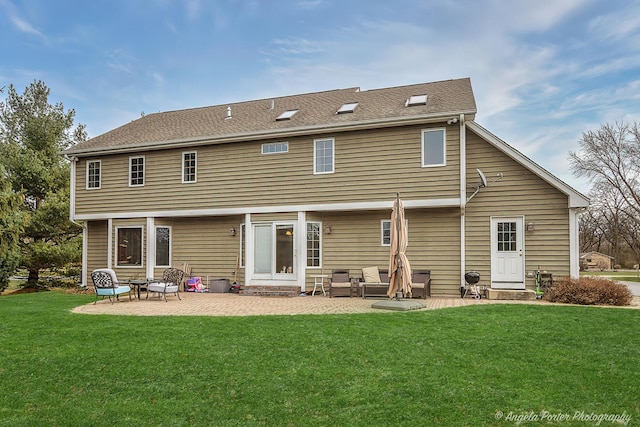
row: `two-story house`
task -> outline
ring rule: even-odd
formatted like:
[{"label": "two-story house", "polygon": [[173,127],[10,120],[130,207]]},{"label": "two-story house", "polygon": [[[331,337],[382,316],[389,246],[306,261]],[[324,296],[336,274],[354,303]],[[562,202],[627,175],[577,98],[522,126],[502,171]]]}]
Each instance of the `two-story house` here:
[{"label": "two-story house", "polygon": [[194,275],[235,280],[246,285],[293,285],[309,290],[313,275],[346,268],[357,278],[363,266],[388,266],[390,211],[397,192],[404,202],[409,240],[407,254],[414,269],[431,270],[433,295],[457,295],[467,270],[479,271],[482,284],[496,288],[521,289],[534,287],[532,274],[539,266],[557,276],[579,275],[577,212],[588,205],[588,199],[475,122],[476,106],[469,78],[364,91],[353,88],[150,114],[66,150],[71,162],[71,219],[84,222],[83,277],[85,282],[92,269],[110,267],[121,277],[157,277],[176,261],[190,263]]}]

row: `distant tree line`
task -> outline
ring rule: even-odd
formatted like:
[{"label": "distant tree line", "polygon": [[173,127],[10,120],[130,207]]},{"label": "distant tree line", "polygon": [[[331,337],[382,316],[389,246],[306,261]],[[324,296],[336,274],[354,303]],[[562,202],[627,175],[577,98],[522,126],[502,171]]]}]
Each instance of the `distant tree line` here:
[{"label": "distant tree line", "polygon": [[570,163],[574,175],[588,179],[592,185],[590,192],[591,206],[580,217],[580,252],[597,251],[614,257],[615,263],[624,268],[630,268],[640,263],[640,130],[637,123],[618,122],[614,124],[603,124],[599,130],[584,132],[580,141],[578,152],[570,152]]}]

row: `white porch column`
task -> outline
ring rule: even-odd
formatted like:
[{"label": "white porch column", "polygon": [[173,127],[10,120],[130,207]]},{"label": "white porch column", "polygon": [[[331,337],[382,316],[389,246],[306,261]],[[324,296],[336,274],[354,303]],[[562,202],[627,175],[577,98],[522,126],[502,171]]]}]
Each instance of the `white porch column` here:
[{"label": "white porch column", "polygon": [[151,217],[147,217],[146,222],[146,278],[153,278],[156,262],[155,256],[156,248],[155,218]]},{"label": "white porch column", "polygon": [[88,241],[88,224],[86,220],[83,226],[82,241],[82,256],[81,279],[81,286],[89,286],[88,271],[88,264],[87,257],[88,251],[87,247]]},{"label": "white porch column", "polygon": [[307,235],[306,224],[306,211],[298,211],[297,222],[296,245],[297,249],[294,254],[297,272],[297,282],[300,287],[302,292],[305,292],[306,274],[306,248],[307,240],[306,233]]},{"label": "white porch column", "polygon": [[245,248],[244,246],[245,256],[244,258],[245,262],[245,285],[250,285],[252,278],[252,274],[254,270],[254,258],[252,255],[254,252],[254,234],[251,225],[251,214],[247,213],[245,216]]},{"label": "white porch column", "polygon": [[579,236],[578,213],[578,209],[569,209],[569,240],[570,262],[570,276],[573,278],[579,278]]},{"label": "white porch column", "polygon": [[107,258],[107,268],[112,269],[113,269],[113,220],[114,219],[110,218],[106,221],[108,222],[107,251],[108,251]]}]

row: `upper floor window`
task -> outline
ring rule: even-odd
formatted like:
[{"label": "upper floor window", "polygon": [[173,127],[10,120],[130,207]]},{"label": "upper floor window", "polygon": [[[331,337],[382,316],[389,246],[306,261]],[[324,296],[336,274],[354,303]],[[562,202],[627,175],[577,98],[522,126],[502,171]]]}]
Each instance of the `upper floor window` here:
[{"label": "upper floor window", "polygon": [[323,139],[314,141],[314,174],[319,174],[334,173],[334,139]]},{"label": "upper floor window", "polygon": [[277,142],[275,143],[266,143],[262,144],[262,154],[286,153],[288,152],[288,142]]},{"label": "upper floor window", "polygon": [[422,131],[422,167],[445,166],[446,164],[446,146],[445,129],[440,128],[438,129],[430,129]]},{"label": "upper floor window", "polygon": [[116,229],[117,249],[117,254],[116,256],[117,266],[142,266],[142,227],[119,227]]},{"label": "upper floor window", "polygon": [[196,182],[197,178],[197,152],[193,151],[194,152],[182,152],[182,183],[189,183]]},{"label": "upper floor window", "polygon": [[101,160],[94,160],[92,161],[86,161],[86,189],[101,189]]},{"label": "upper floor window", "polygon": [[130,179],[129,186],[144,186],[144,177],[145,159],[143,155],[138,157],[129,157],[129,173]]}]

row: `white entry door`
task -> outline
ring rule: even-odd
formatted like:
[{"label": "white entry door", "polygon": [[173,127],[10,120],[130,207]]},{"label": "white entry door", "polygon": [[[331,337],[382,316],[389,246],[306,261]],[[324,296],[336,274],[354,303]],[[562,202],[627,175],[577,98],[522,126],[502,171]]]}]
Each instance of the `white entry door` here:
[{"label": "white entry door", "polygon": [[259,280],[296,280],[295,247],[294,231],[295,227],[293,223],[266,223],[266,224],[254,224],[254,269],[252,277]]},{"label": "white entry door", "polygon": [[525,263],[523,233],[524,217],[493,217],[491,220],[491,287],[501,289],[525,289],[524,265]]}]

